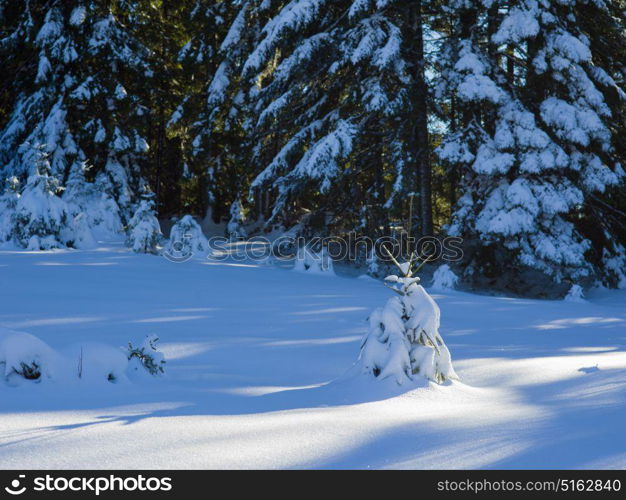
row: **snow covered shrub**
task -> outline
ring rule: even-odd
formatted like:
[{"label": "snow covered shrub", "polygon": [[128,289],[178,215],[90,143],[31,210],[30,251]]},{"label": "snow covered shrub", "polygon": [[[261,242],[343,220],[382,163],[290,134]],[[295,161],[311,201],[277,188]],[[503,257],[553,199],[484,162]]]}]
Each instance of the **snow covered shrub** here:
[{"label": "snow covered shrub", "polygon": [[298,249],[296,256],[293,271],[306,272],[313,274],[327,274],[334,275],[333,259],[329,255],[327,249],[323,248],[321,252],[318,253],[313,251],[310,247],[305,246]]},{"label": "snow covered shrub", "polygon": [[61,234],[63,242],[70,247],[80,249],[88,249],[96,247],[97,244],[88,222],[88,216],[84,213],[80,211],[72,220],[70,225],[62,229]]},{"label": "snow covered shrub", "polygon": [[209,251],[209,244],[199,225],[191,215],[186,215],[176,222],[171,230],[170,235],[165,251],[171,255],[190,255],[199,254],[206,255]]},{"label": "snow covered shrub", "polygon": [[4,191],[0,190],[0,244],[7,242],[12,238],[15,224],[15,210],[19,197],[19,181],[15,176],[11,177],[5,182]]},{"label": "snow covered shrub", "polygon": [[231,238],[243,238],[247,237],[247,232],[244,226],[245,220],[245,216],[243,210],[242,205],[239,198],[232,203],[230,210],[230,219],[227,226],[227,235]]},{"label": "snow covered shrub", "polygon": [[381,272],[379,260],[376,252],[375,248],[372,248],[366,260],[367,266],[367,274],[372,277],[377,278]]},{"label": "snow covered shrub", "polygon": [[[76,240],[83,241],[87,239],[84,235],[86,227],[95,239],[112,240],[118,240],[123,232],[123,225],[121,220],[119,207],[109,193],[110,189],[105,177],[101,172],[94,183],[87,182],[85,174],[89,167],[84,164],[74,165],[67,182],[63,197],[67,204],[69,211],[74,217],[74,226],[76,222],[75,218],[84,213],[84,221],[79,221],[81,225],[77,230],[79,234]],[[87,248],[79,243],[76,248]]]},{"label": "snow covered shrub", "polygon": [[457,283],[459,278],[452,270],[448,264],[443,264],[437,268],[437,269],[434,273],[433,278],[432,289],[441,291],[454,289]]},{"label": "snow covered shrub", "polygon": [[164,367],[166,362],[163,353],[159,351],[156,345],[159,339],[156,335],[148,335],[141,346],[134,347],[129,341],[127,356],[130,363],[129,369],[137,371],[141,365],[151,375],[164,374]]},{"label": "snow covered shrub", "polygon": [[61,232],[65,226],[68,216],[66,203],[57,195],[59,188],[57,180],[49,175],[49,164],[43,153],[41,153],[35,172],[29,177],[23,191],[16,204],[15,213],[15,228],[14,233],[15,241],[20,245],[30,250],[43,250],[65,246]]},{"label": "snow covered shrub", "polygon": [[0,327],[0,368],[6,380],[13,381],[16,377],[29,380],[39,380],[44,376],[49,378],[53,375],[54,367],[57,362],[57,354],[45,343],[31,334],[15,331]]},{"label": "snow covered shrub", "polygon": [[157,247],[162,238],[162,235],[159,222],[155,214],[152,201],[144,198],[139,204],[133,216],[128,225],[127,239],[126,243],[128,247],[132,248],[134,252],[141,253],[151,253],[155,254],[158,252]]},{"label": "snow covered shrub", "polygon": [[419,278],[412,275],[420,268],[413,270],[414,258],[402,264],[395,262],[401,271],[401,276],[393,275],[387,276],[384,283],[397,294],[388,300],[384,307],[375,309],[369,318],[369,330],[363,340],[357,366],[359,372],[371,374],[378,379],[393,377],[398,384],[404,384],[419,376],[438,383],[458,378],[452,366],[450,353],[439,333],[440,313],[438,306],[419,283]]},{"label": "snow covered shrub", "polygon": [[572,302],[579,302],[577,303],[585,302],[583,289],[580,285],[574,284],[570,289],[564,299],[565,301]]},{"label": "snow covered shrub", "polygon": [[605,248],[603,251],[602,259],[604,267],[607,271],[607,275],[604,281],[609,285],[621,289],[626,289],[626,249],[621,244],[613,242],[612,247],[612,253]]}]

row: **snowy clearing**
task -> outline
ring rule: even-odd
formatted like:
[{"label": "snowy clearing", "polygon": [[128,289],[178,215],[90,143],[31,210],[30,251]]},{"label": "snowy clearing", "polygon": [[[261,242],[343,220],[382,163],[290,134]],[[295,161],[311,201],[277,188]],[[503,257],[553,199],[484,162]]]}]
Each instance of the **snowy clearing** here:
[{"label": "snowy clearing", "polygon": [[26,382],[17,387],[0,383],[0,468],[569,468],[626,468],[626,437],[621,430],[626,409],[626,291],[598,291],[587,294],[585,302],[545,301],[473,295],[456,291],[432,292],[442,311],[441,330],[461,381],[439,386],[427,383],[403,393],[392,380],[340,379],[357,358],[369,313],[386,302],[391,293],[378,281],[302,273],[251,263],[193,261],[178,265],[154,256],[131,254],[119,246],[88,251],[0,252],[0,326],[33,334],[63,353],[78,343],[95,342],[117,347],[139,342],[148,334],[157,334],[167,361],[166,376],[143,381],[111,383],[82,380],[70,384]]}]

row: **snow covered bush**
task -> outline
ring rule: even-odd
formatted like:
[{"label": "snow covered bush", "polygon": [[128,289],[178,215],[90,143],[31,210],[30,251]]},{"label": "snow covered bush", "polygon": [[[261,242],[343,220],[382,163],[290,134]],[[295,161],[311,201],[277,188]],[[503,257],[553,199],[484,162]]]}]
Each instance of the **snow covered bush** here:
[{"label": "snow covered bush", "polygon": [[196,254],[207,255],[210,249],[208,241],[199,225],[191,215],[186,215],[176,222],[172,228],[170,233],[170,237],[166,246],[165,251],[171,255],[179,255],[190,256]]},{"label": "snow covered bush", "polygon": [[138,372],[153,375],[158,375],[164,373],[165,358],[156,345],[158,339],[155,335],[148,336],[140,346],[136,347],[129,343],[126,348],[91,342],[78,344],[57,352],[40,339],[28,333],[15,331],[0,327],[0,380],[4,379],[9,385],[19,385],[21,381],[27,380],[38,381],[49,380],[59,383],[69,383],[79,381],[93,383],[128,381],[127,375],[134,375]]},{"label": "snow covered bush", "polygon": [[449,351],[439,333],[440,313],[438,306],[419,283],[419,278],[412,275],[420,268],[413,270],[414,261],[412,257],[410,261],[402,264],[396,263],[401,272],[401,276],[393,275],[387,276],[384,283],[397,294],[388,300],[384,307],[376,309],[369,317],[369,330],[363,340],[357,366],[359,372],[370,374],[379,379],[391,377],[400,385],[421,377],[439,383],[458,378],[453,368]]},{"label": "snow covered bush", "polygon": [[623,245],[613,241],[612,246],[612,251],[608,251],[605,247],[603,251],[602,261],[608,275],[606,281],[607,283],[620,289],[626,289],[626,250]]},{"label": "snow covered bush", "polygon": [[61,232],[65,227],[68,216],[67,206],[63,200],[57,195],[59,188],[57,180],[49,175],[49,163],[44,154],[40,153],[34,173],[30,175],[24,188],[16,204],[15,211],[15,222],[14,239],[20,245],[30,250],[44,250],[66,246]]},{"label": "snow covered bush", "polygon": [[58,355],[45,343],[31,334],[15,331],[0,327],[0,374],[10,383],[15,383],[19,378],[29,380],[39,380],[43,377],[50,378],[56,373],[54,369],[58,362]]},{"label": "snow covered bush", "polygon": [[247,237],[247,232],[244,226],[245,221],[245,217],[242,205],[239,198],[232,203],[230,210],[230,219],[227,225],[227,235],[231,238],[243,238]]},{"label": "snow covered bush", "polygon": [[88,222],[88,217],[84,212],[80,212],[73,218],[71,223],[63,229],[61,233],[64,243],[68,246],[79,249],[88,249],[96,247],[97,243]]},{"label": "snow covered bush", "polygon": [[452,270],[448,264],[443,264],[437,268],[433,276],[432,289],[442,291],[447,290],[451,290],[455,288],[459,278]]},{"label": "snow covered bush", "polygon": [[[67,204],[69,211],[74,218],[74,226],[76,223],[75,218],[83,213],[84,220],[79,223],[87,227],[95,239],[110,240],[119,240],[124,231],[119,207],[109,192],[110,187],[106,177],[103,173],[99,174],[93,183],[87,182],[85,176],[88,169],[85,163],[73,165],[62,197]],[[80,227],[78,231],[77,241],[83,240],[84,228]],[[86,248],[78,243],[77,248]]]},{"label": "snow covered bush", "polygon": [[0,245],[10,240],[13,236],[15,221],[15,210],[19,197],[19,181],[16,176],[11,177],[5,182],[4,191],[0,190]]},{"label": "snow covered bush", "polygon": [[164,373],[164,367],[166,362],[163,353],[159,351],[156,345],[159,339],[156,335],[148,335],[140,346],[134,346],[129,341],[127,355],[130,364],[129,369],[136,371],[141,367],[152,375],[159,375]]},{"label": "snow covered bush", "polygon": [[375,248],[372,248],[369,253],[366,260],[367,266],[367,274],[372,277],[378,278],[381,271],[379,260]]},{"label": "snow covered bush", "polygon": [[313,274],[319,274],[334,275],[333,259],[329,255],[327,249],[323,248],[319,253],[313,251],[309,246],[305,246],[297,249],[293,270],[299,272],[305,272]]},{"label": "snow covered bush", "polygon": [[133,216],[128,225],[127,239],[126,243],[128,247],[132,248],[135,253],[149,253],[156,254],[158,251],[158,246],[162,239],[162,235],[159,222],[155,214],[152,201],[144,198],[139,204]]},{"label": "snow covered bush", "polygon": [[585,302],[583,288],[579,285],[573,284],[564,299],[565,301],[572,302],[576,302],[580,303]]}]

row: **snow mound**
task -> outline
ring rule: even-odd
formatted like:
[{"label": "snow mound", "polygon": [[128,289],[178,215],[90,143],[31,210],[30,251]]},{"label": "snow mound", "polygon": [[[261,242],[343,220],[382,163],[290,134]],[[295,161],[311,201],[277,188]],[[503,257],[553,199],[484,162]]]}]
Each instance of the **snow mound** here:
[{"label": "snow mound", "polygon": [[78,378],[86,382],[93,383],[97,383],[105,381],[114,383],[127,380],[126,375],[129,363],[128,359],[125,353],[121,348],[101,343],[91,342],[72,347],[68,353],[69,363],[74,367],[73,372],[68,374],[70,378]]},{"label": "snow mound", "polygon": [[442,291],[451,290],[455,289],[459,279],[458,277],[452,270],[448,264],[445,264],[438,267],[434,273],[431,288],[434,290]]},{"label": "snow mound", "polygon": [[0,327],[0,375],[4,376],[5,380],[10,383],[15,382],[19,377],[30,380],[37,380],[43,378],[52,378],[59,366],[59,355],[44,342],[33,335],[23,332],[15,331]]}]

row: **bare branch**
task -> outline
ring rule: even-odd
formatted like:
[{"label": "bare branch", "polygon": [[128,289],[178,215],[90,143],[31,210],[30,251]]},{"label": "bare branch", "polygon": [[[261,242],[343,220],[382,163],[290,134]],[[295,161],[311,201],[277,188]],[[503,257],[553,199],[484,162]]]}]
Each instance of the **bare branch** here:
[{"label": "bare branch", "polygon": [[[404,276],[404,277],[408,277],[408,276],[400,264],[384,245],[381,245],[381,247],[392,261],[398,268],[400,271]],[[410,265],[409,267],[409,273],[410,271]]]}]

